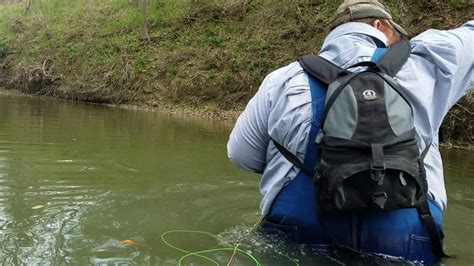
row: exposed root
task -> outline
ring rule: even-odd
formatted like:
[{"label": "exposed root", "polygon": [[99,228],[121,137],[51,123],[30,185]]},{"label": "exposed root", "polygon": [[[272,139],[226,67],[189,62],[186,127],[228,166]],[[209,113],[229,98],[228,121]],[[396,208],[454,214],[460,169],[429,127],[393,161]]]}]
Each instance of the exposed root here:
[{"label": "exposed root", "polygon": [[13,77],[9,84],[19,89],[20,91],[28,93],[42,94],[47,90],[57,83],[57,81],[62,79],[62,76],[57,76],[50,74],[51,69],[54,62],[53,60],[48,58],[44,60],[42,64],[30,65],[24,65],[20,62],[13,72]]},{"label": "exposed root", "polygon": [[57,80],[58,79],[62,79],[62,76],[54,76],[48,73],[49,68],[48,66],[48,62],[51,62],[52,65],[55,62],[52,59],[48,58],[43,61],[42,68],[43,75],[44,77],[52,80],[53,81]]}]

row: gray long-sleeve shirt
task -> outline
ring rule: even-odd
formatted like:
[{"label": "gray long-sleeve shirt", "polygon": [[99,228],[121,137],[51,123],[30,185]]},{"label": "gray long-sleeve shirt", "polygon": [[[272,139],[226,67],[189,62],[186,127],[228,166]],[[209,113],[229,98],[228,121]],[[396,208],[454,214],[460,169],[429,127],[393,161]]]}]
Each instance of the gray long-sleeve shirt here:
[{"label": "gray long-sleeve shirt", "polygon": [[[275,197],[284,186],[295,177],[299,170],[281,155],[270,140],[274,139],[303,161],[307,145],[311,119],[311,97],[307,75],[298,63],[294,62],[273,72],[266,77],[255,96],[251,99],[243,113],[239,117],[229,139],[227,148],[229,158],[237,165],[249,171],[262,173],[260,188],[263,197],[260,207],[263,215],[267,214]],[[424,150],[428,143],[432,143],[425,160],[430,195],[443,210],[446,208],[447,200],[443,174],[443,167],[438,146],[438,131],[444,117],[452,106],[470,89],[474,88],[474,21],[470,21],[459,28],[447,31],[429,30],[419,35],[411,40],[412,52],[407,62],[399,72],[395,78],[408,96],[414,110],[415,124],[420,151]],[[367,24],[351,22],[342,25],[333,30],[327,37],[320,52],[321,56],[344,68],[361,61],[370,61],[376,48],[376,42],[388,43],[383,33]]]}]

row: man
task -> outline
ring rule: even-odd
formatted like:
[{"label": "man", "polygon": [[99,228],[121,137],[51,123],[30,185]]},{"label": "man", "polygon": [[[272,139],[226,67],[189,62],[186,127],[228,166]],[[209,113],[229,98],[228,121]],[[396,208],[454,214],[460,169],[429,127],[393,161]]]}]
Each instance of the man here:
[{"label": "man", "polygon": [[[281,144],[302,161],[307,160],[315,145],[308,137],[311,128],[312,108],[308,76],[297,61],[269,74],[236,122],[228,143],[228,156],[237,165],[247,170],[262,174],[260,188],[263,198],[260,207],[264,217],[262,227],[275,229],[285,233],[290,241],[309,244],[324,249],[334,243],[367,253],[383,254],[431,263],[439,258],[434,254],[427,232],[415,209],[405,209],[375,214],[359,215],[356,219],[350,216],[318,217],[316,212],[313,181],[310,177],[286,159],[276,148],[272,139]],[[429,30],[411,39],[412,53],[395,78],[408,97],[414,112],[418,143],[420,152],[432,143],[424,160],[427,174],[430,209],[441,235],[442,212],[446,209],[447,199],[444,182],[441,157],[438,148],[438,130],[446,113],[474,84],[473,62],[474,58],[474,21],[470,21],[459,28],[447,31]],[[369,62],[377,47],[387,47],[407,35],[405,30],[394,22],[384,5],[375,0],[345,0],[337,10],[332,20],[333,29],[326,38],[319,55],[344,69],[363,60]],[[317,103],[325,102],[323,98],[312,100]]]}]

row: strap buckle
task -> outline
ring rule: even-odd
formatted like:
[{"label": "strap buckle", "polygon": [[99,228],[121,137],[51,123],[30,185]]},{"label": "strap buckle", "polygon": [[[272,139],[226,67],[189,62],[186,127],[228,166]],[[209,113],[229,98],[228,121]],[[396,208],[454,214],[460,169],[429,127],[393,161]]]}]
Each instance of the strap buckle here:
[{"label": "strap buckle", "polygon": [[372,201],[377,205],[383,210],[384,208],[384,206],[388,199],[388,196],[386,192],[376,192],[372,194]]},{"label": "strap buckle", "polygon": [[431,216],[431,214],[420,214],[420,216],[422,220],[427,220],[425,219]]},{"label": "strap buckle", "polygon": [[372,179],[377,182],[378,185],[382,185],[383,184],[383,180],[385,176],[386,171],[385,162],[380,166],[374,166],[374,164],[372,162],[370,165],[370,171],[371,179]]}]

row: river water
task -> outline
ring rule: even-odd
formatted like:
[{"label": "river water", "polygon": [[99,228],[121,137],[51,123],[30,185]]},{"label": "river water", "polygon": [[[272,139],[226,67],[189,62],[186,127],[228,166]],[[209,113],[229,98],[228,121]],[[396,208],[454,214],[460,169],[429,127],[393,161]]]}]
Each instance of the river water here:
[{"label": "river water", "polygon": [[[282,265],[339,264],[332,259],[313,257],[304,247],[292,248],[267,241],[264,236],[248,233],[260,219],[258,208],[260,197],[258,190],[258,176],[241,171],[227,160],[225,145],[232,125],[206,120],[181,117],[157,113],[18,96],[0,96],[0,260],[1,264],[83,265],[87,264],[142,265],[225,265],[232,258],[232,265]],[[457,258],[444,261],[445,265],[474,265],[474,189],[473,151],[443,150],[449,205],[445,218],[446,247],[449,253],[457,254]],[[233,247],[240,240],[239,250],[232,256]]]}]

